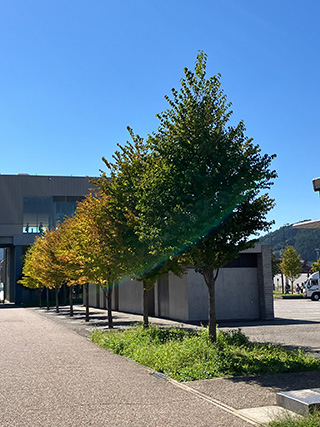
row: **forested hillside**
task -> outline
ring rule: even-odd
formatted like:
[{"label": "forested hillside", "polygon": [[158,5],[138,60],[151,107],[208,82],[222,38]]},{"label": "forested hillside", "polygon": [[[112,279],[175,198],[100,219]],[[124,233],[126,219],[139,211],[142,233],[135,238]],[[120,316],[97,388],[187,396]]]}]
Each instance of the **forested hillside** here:
[{"label": "forested hillside", "polygon": [[302,259],[312,262],[316,261],[320,256],[320,229],[295,229],[290,225],[288,224],[273,232],[267,234],[259,239],[259,244],[270,244],[273,252],[276,257],[280,257],[287,244],[293,246]]}]

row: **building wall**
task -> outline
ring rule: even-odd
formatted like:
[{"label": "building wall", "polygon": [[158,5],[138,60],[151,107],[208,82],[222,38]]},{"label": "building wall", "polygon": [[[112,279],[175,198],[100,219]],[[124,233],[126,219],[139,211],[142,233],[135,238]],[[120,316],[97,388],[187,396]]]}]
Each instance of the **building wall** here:
[{"label": "building wall", "polygon": [[257,270],[253,268],[233,268],[228,269],[221,269],[217,282],[216,289],[216,299],[217,297],[216,312],[217,320],[251,319],[256,319],[260,317],[259,302],[259,290],[257,284],[258,275],[257,274]]},{"label": "building wall", "polygon": [[[274,317],[273,308],[273,287],[271,267],[271,251],[269,246],[263,245],[243,252],[243,256],[228,267],[220,269],[216,284],[216,314],[217,320],[235,320],[270,319]],[[155,285],[152,297],[153,301],[153,311],[155,316],[184,321],[206,321],[208,317],[208,291],[202,275],[196,272],[194,268],[189,268],[182,277],[177,277],[171,273],[159,279]],[[117,305],[119,311],[141,314],[143,313],[143,302],[142,297],[143,287],[142,283],[130,280],[121,284],[117,287]],[[89,303],[98,307],[96,296],[92,296]],[[90,292],[95,292],[94,284]],[[115,297],[113,303],[115,308]],[[99,307],[103,308],[101,302]]]},{"label": "building wall", "polygon": [[16,282],[21,278],[22,266],[22,256],[26,247],[32,244],[35,238],[40,233],[23,233],[24,203],[24,198],[33,197],[41,197],[45,198],[50,197],[65,197],[66,202],[68,197],[75,198],[81,197],[88,193],[89,189],[93,187],[86,177],[36,176],[23,174],[17,175],[0,175],[0,247],[5,249],[6,276],[5,285],[5,299],[11,302],[15,302],[19,304],[30,300],[30,292]]},{"label": "building wall", "polygon": [[121,311],[135,313],[143,313],[143,301],[142,297],[143,293],[143,285],[141,282],[134,280],[129,280],[129,281],[122,283],[118,285],[119,301],[119,305],[118,310]]},{"label": "building wall", "polygon": [[18,235],[22,233],[23,219],[23,198],[29,196],[43,197],[52,196],[81,196],[88,193],[89,188],[93,186],[91,185],[86,177],[73,177],[51,176],[16,175],[0,175],[0,237]]}]

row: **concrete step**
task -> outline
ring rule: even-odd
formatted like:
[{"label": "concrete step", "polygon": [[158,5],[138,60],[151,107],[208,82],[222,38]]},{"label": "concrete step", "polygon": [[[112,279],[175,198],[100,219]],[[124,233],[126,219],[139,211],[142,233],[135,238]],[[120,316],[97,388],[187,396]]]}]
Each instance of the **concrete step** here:
[{"label": "concrete step", "polygon": [[297,413],[303,415],[307,415],[315,409],[320,409],[320,389],[311,389],[297,390],[277,393],[276,398],[277,404],[282,407],[286,409]]},{"label": "concrete step", "polygon": [[272,421],[280,419],[298,419],[302,418],[301,415],[278,406],[264,406],[262,407],[250,408],[237,410],[240,414],[245,416],[254,421],[259,425],[263,424],[264,425]]}]

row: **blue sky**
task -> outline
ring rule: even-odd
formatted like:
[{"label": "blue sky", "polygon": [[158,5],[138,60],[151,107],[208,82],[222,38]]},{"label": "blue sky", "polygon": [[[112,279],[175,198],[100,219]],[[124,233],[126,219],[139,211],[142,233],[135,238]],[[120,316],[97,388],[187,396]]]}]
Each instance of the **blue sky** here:
[{"label": "blue sky", "polygon": [[320,198],[312,189],[312,179],[320,175],[319,112],[320,86],[319,72],[320,20],[320,2],[316,0],[187,0],[165,0],[158,2],[151,0],[53,0],[12,0],[0,2],[0,174],[26,173],[44,175],[97,175],[103,166],[102,156],[110,159],[118,143],[123,144],[128,139],[127,124],[143,137],[157,129],[158,123],[155,115],[167,107],[164,97],[174,87],[178,88],[185,66],[192,69],[199,49],[208,53],[207,75],[222,74],[222,87],[232,105],[234,123],[243,118],[249,135],[261,148],[263,153],[278,154],[273,164],[279,175],[270,193],[276,200],[276,206],[268,217],[277,221],[274,229],[288,223],[320,217]]}]

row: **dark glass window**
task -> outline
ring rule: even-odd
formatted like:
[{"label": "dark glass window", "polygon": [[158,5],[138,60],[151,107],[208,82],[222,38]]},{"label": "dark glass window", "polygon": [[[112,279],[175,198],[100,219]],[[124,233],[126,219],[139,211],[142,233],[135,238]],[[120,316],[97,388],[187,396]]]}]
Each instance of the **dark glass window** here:
[{"label": "dark glass window", "polygon": [[83,198],[79,196],[53,196],[49,197],[24,197],[23,210],[23,233],[40,233],[57,225],[58,223],[63,221],[67,217],[71,217],[75,211],[77,202]]},{"label": "dark glass window", "polygon": [[23,216],[23,232],[30,233],[38,233],[50,227],[54,226],[53,221],[53,204],[52,197],[24,197]]},{"label": "dark glass window", "polygon": [[257,266],[257,254],[253,253],[243,253],[238,255],[240,256],[239,257],[229,263],[224,267],[228,268],[256,268]]},{"label": "dark glass window", "polygon": [[55,226],[58,222],[63,222],[66,217],[70,217],[74,214],[76,207],[76,202],[55,202],[54,205],[54,222]]}]

